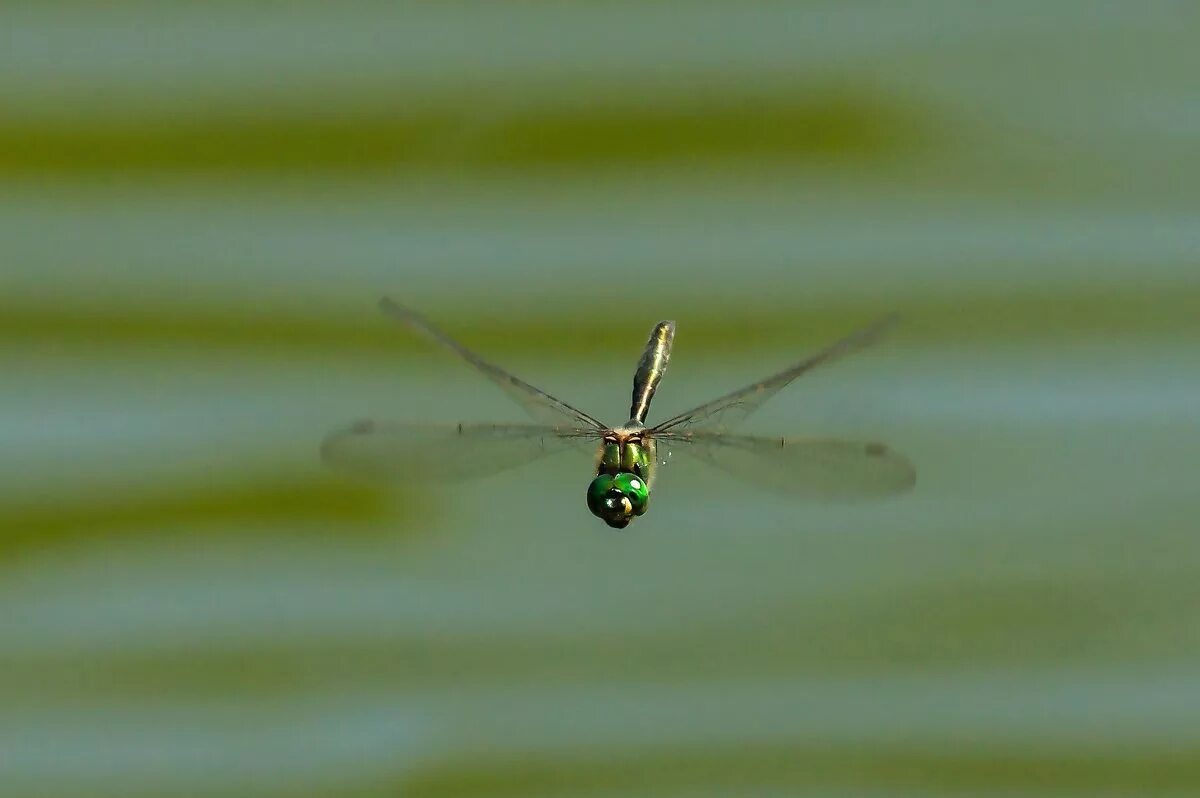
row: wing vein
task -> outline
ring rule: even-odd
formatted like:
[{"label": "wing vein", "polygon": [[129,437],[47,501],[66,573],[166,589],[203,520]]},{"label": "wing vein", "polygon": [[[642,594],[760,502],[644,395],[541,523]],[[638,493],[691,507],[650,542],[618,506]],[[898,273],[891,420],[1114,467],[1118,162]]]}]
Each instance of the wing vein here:
[{"label": "wing vein", "polygon": [[[602,430],[606,426],[590,415],[530,384],[486,360],[435,326],[421,315],[385,296],[379,304],[382,311],[417,331],[456,354],[495,383],[537,420],[551,420],[569,419],[575,424]],[[549,410],[551,414],[539,414],[538,410]]]},{"label": "wing vein", "polygon": [[718,421],[729,415],[733,416],[725,427],[738,423],[747,417],[784,387],[803,374],[819,366],[865,348],[880,339],[897,321],[897,316],[889,316],[839,340],[813,355],[777,373],[661,422],[650,429],[651,434],[661,434],[669,431],[702,424],[709,419]]}]

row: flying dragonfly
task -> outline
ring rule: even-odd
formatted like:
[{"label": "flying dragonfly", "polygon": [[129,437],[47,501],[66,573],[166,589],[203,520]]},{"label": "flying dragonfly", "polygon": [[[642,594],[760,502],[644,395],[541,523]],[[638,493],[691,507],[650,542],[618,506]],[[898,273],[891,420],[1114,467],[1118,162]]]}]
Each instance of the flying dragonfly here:
[{"label": "flying dragonfly", "polygon": [[895,321],[890,317],[851,334],[779,372],[651,426],[646,425],[651,402],[668,366],[675,334],[675,322],[663,320],[654,326],[635,371],[628,422],[613,427],[541,390],[479,356],[414,311],[386,298],[379,303],[383,312],[454,353],[500,387],[535,419],[531,424],[464,423],[443,425],[363,420],[328,435],[320,448],[325,462],[338,469],[370,477],[394,480],[461,479],[486,476],[571,447],[595,450],[595,471],[586,493],[588,510],[612,528],[623,528],[646,512],[658,468],[669,453],[690,454],[738,479],[799,498],[816,499],[874,498],[901,493],[915,485],[916,472],[909,460],[880,443],[818,438],[767,437],[737,434],[730,430],[788,384],[807,371],[863,348],[878,340]]}]

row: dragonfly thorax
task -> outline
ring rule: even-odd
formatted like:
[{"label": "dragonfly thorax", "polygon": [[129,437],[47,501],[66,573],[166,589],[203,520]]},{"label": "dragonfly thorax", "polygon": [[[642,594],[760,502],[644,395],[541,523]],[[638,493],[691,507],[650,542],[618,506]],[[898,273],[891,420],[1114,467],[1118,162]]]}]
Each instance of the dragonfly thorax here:
[{"label": "dragonfly thorax", "polygon": [[641,424],[633,423],[610,431],[604,435],[597,460],[597,473],[615,474],[624,472],[633,473],[649,482],[652,478],[656,448],[653,440],[645,434],[646,430]]}]

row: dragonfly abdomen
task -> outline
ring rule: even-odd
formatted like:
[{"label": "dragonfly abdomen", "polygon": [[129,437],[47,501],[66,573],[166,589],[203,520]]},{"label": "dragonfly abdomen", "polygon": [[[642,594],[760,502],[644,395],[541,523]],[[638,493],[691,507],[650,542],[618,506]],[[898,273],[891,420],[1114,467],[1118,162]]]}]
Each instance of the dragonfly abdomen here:
[{"label": "dragonfly abdomen", "polygon": [[654,394],[666,370],[670,357],[676,324],[672,321],[660,321],[653,329],[648,340],[635,373],[629,421],[644,424]]}]

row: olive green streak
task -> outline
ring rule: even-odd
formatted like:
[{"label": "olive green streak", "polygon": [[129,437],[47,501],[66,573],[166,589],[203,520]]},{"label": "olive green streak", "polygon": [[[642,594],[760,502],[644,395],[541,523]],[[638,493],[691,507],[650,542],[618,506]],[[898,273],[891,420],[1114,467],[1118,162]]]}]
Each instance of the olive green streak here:
[{"label": "olive green streak", "polygon": [[[536,313],[511,312],[505,321],[476,321],[469,311],[426,309],[446,330],[470,343],[489,341],[489,353],[534,355],[547,360],[580,357],[610,358],[614,352],[628,352],[628,330],[668,311],[678,311],[689,350],[718,355],[825,341],[888,312],[900,312],[901,324],[893,338],[920,344],[943,344],[961,341],[1009,343],[1040,338],[1143,335],[1158,336],[1190,336],[1200,334],[1200,289],[1136,293],[1126,290],[1087,294],[1073,288],[1060,293],[961,296],[927,299],[772,306],[747,301],[743,309],[694,299],[670,308],[664,303],[623,303],[618,314],[609,306],[595,311],[583,305],[556,313],[552,306],[540,305]],[[323,317],[264,309],[242,309],[202,304],[77,306],[31,301],[6,301],[0,296],[0,344],[71,346],[170,344],[267,353],[366,355],[423,349],[429,346],[379,317],[370,302],[364,302],[361,314]]]}]

